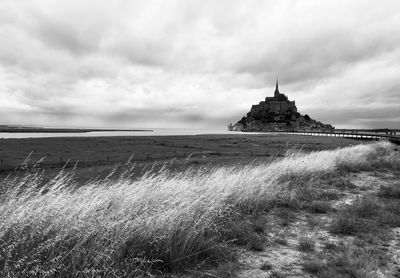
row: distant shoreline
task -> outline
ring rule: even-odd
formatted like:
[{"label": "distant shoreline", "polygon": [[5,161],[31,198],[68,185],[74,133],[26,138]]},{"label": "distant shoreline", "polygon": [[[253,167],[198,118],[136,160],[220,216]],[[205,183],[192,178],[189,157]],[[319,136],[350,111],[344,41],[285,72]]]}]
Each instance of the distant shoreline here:
[{"label": "distant shoreline", "polygon": [[138,128],[134,129],[114,128],[95,128],[73,127],[69,128],[61,127],[51,127],[29,126],[12,126],[0,125],[0,138],[4,139],[15,138],[15,139],[22,138],[41,138],[70,137],[108,137],[131,136],[174,136],[189,135],[212,134],[232,134],[232,131],[222,130],[185,129],[161,128]]},{"label": "distant shoreline", "polygon": [[56,128],[34,127],[12,126],[0,126],[0,132],[7,133],[77,133],[100,132],[119,132],[123,131],[124,132],[152,132],[155,130],[147,129],[91,129],[69,128]]}]

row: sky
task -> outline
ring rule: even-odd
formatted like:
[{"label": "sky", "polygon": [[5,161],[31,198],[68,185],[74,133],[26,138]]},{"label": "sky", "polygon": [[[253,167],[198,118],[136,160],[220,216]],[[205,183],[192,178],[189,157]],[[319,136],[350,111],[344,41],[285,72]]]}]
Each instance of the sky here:
[{"label": "sky", "polygon": [[141,1],[123,0],[104,1],[100,0],[0,0],[0,124],[125,128],[192,128],[225,129],[228,123],[235,123],[247,113],[252,105],[273,94],[277,76],[280,91],[295,101],[299,112],[340,128],[400,128],[400,0],[296,0],[260,0],[256,1],[226,0],[145,0]]}]

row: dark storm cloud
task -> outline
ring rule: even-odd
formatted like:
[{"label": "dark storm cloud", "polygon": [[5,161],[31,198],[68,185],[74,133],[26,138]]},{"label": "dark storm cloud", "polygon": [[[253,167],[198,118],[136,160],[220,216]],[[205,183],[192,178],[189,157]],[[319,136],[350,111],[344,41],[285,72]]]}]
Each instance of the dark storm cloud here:
[{"label": "dark storm cloud", "polygon": [[400,3],[396,0],[387,0],[384,4],[373,1],[319,1],[315,0],[291,1],[179,1],[175,0],[127,1],[78,0],[64,1],[26,1],[4,0],[0,6],[0,115],[6,123],[18,122],[37,124],[49,122],[55,124],[163,126],[224,126],[241,118],[253,104],[272,94],[275,77],[279,75],[282,91],[295,99],[300,111],[321,120],[341,126],[355,126],[394,125],[399,118],[400,62]]}]

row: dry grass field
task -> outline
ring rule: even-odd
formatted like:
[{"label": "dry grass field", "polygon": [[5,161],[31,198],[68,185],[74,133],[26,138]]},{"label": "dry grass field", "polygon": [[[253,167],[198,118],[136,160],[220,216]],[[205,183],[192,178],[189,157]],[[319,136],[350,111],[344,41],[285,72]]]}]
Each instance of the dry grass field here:
[{"label": "dry grass field", "polygon": [[[139,175],[135,174],[137,164],[132,162],[124,164],[100,178],[77,181],[75,174],[78,170],[73,168],[57,170],[57,174],[49,179],[41,167],[21,167],[19,172],[10,173],[0,180],[0,277],[251,277],[399,277],[400,199],[400,157],[396,146],[386,142],[339,147],[333,143],[330,150],[303,150],[296,148],[268,158],[247,160],[227,163],[186,164],[184,169],[174,167],[174,160],[157,167],[148,167]],[[233,137],[223,143],[234,146],[233,140],[259,140],[265,142],[259,138]],[[170,140],[176,149],[180,140]],[[211,142],[207,151],[215,151]],[[194,141],[188,145],[195,147]]]}]

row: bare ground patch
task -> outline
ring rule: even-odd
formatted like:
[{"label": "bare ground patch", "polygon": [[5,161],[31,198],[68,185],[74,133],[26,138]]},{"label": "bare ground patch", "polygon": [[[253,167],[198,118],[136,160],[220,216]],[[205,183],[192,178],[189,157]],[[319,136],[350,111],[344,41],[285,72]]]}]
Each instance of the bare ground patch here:
[{"label": "bare ground patch", "polygon": [[[268,238],[263,251],[257,252],[246,250],[240,256],[239,261],[242,266],[238,273],[238,277],[400,277],[400,229],[397,225],[395,217],[400,203],[398,192],[400,186],[398,176],[390,172],[363,171],[356,173],[349,173],[344,176],[325,181],[329,186],[320,186],[324,189],[319,193],[319,197],[325,194],[338,197],[332,200],[318,201],[319,203],[311,202],[299,209],[291,211],[291,221],[283,220],[278,208],[268,212]],[[268,268],[262,267],[268,264]]]}]

